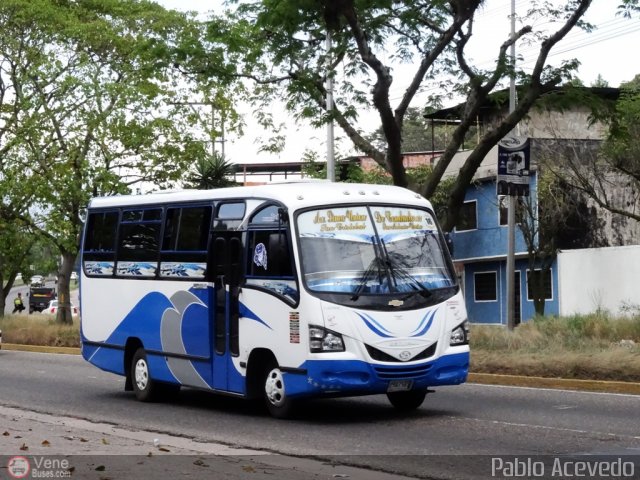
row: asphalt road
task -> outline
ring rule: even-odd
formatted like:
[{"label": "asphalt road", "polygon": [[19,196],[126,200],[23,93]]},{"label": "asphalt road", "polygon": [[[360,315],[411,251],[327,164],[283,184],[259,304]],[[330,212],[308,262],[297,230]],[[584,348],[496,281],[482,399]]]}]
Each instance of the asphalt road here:
[{"label": "asphalt road", "polygon": [[256,406],[240,400],[184,388],[176,400],[162,404],[145,404],[134,401],[133,394],[123,391],[123,378],[96,369],[77,356],[6,351],[0,351],[0,405],[115,424],[124,428],[153,430],[197,440],[300,456],[318,456],[338,462],[423,478],[485,478],[490,475],[478,467],[486,468],[487,459],[497,455],[633,455],[640,460],[640,423],[637,419],[640,403],[638,396],[476,385],[441,388],[428,396],[421,409],[409,415],[398,414],[382,396],[324,400],[309,402],[296,420],[285,421],[272,419]]}]

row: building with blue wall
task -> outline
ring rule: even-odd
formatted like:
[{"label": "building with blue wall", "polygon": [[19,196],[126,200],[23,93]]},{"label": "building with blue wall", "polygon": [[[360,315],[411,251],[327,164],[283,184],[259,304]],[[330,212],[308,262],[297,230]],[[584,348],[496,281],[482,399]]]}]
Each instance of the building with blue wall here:
[{"label": "building with blue wall", "polygon": [[[508,226],[507,221],[506,197],[497,197],[495,178],[479,179],[468,189],[460,221],[451,235],[453,246],[453,256],[460,275],[470,321],[475,323],[506,324],[507,320],[506,289],[506,261]],[[527,254],[527,246],[521,231],[516,225],[515,236],[515,279],[515,314],[516,322],[525,321],[533,316],[535,312],[534,305],[530,293],[528,278],[529,264]],[[545,312],[551,314],[558,313],[557,281],[557,269],[554,262],[546,282]],[[536,178],[535,174],[530,177],[531,198],[535,203],[536,191]]]},{"label": "building with blue wall", "polygon": [[[496,192],[498,150],[495,146],[486,156],[474,176],[474,182],[467,190],[459,221],[450,235],[453,246],[453,257],[462,286],[470,321],[476,323],[507,324],[506,265],[508,232],[506,198],[501,199]],[[607,125],[593,121],[588,103],[578,99],[560,103],[557,109],[553,101],[536,104],[518,126],[518,136],[531,139],[531,169],[530,186],[532,205],[536,205],[537,189],[537,175],[543,159],[549,160],[580,149],[596,149],[607,132]],[[619,234],[609,213],[600,211],[586,200],[582,205],[595,223],[600,222],[604,231],[597,231],[588,223],[581,225],[585,234],[581,236],[569,233],[557,247],[561,249],[588,248],[625,244],[624,235]],[[535,310],[528,278],[531,275],[525,239],[517,224],[515,234],[515,288],[516,292],[515,313],[516,321],[526,321],[534,316]],[[561,309],[560,275],[557,257],[552,263],[550,271],[544,273],[545,293],[545,314],[559,314]],[[479,131],[478,138],[495,126],[508,114],[507,104],[497,101],[489,101],[479,109],[477,123]],[[459,118],[463,104],[426,115],[432,122]],[[460,151],[447,167],[445,176],[456,176],[469,156],[470,151]],[[581,92],[610,100],[618,99],[619,90],[608,88],[589,88]],[[540,275],[540,265],[533,266],[533,275]],[[565,93],[560,88],[557,99],[562,100]],[[625,237],[634,238],[633,233]]]}]

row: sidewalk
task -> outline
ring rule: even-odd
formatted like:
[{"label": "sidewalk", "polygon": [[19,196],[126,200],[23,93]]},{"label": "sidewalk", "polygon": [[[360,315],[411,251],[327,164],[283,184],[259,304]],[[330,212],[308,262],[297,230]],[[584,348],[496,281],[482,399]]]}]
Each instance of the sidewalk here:
[{"label": "sidewalk", "polygon": [[0,479],[13,478],[10,472],[16,473],[30,471],[26,478],[58,478],[107,479],[130,478],[147,479],[212,477],[230,479],[256,479],[257,475],[275,475],[276,479],[292,480],[349,478],[359,480],[405,480],[405,477],[345,466],[335,465],[312,459],[286,456],[258,450],[241,449],[221,444],[200,442],[188,438],[147,431],[134,431],[103,423],[95,423],[69,417],[63,417],[34,412],[0,405]]}]

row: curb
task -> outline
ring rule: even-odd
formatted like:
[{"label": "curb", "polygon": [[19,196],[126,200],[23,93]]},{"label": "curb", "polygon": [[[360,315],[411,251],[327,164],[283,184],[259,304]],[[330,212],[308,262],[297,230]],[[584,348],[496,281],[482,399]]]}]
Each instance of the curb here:
[{"label": "curb", "polygon": [[[613,381],[587,380],[523,376],[499,374],[479,373],[468,373],[468,382],[477,384],[557,389],[611,393],[640,395],[640,383]],[[81,353],[80,348],[72,347],[55,347],[2,343],[1,348],[7,350],[78,355]]]},{"label": "curb", "polygon": [[640,383],[613,381],[570,379],[539,377],[532,377],[512,375],[480,373],[469,373],[468,377],[468,381],[472,383],[492,385],[514,386],[557,389],[598,392],[630,394],[640,395]]},{"label": "curb", "polygon": [[27,345],[6,343],[2,343],[0,347],[4,350],[25,351],[29,352],[46,353],[71,354],[79,355],[81,352],[80,348],[74,347],[63,347],[47,346]]}]

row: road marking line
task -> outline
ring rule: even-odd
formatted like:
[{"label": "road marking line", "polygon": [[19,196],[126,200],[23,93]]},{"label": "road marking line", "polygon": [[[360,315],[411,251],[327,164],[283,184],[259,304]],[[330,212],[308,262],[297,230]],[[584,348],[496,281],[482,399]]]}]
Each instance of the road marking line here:
[{"label": "road marking line", "polygon": [[543,390],[553,392],[561,392],[577,394],[602,395],[617,396],[628,397],[640,400],[640,396],[636,394],[632,394],[609,392],[597,392],[585,390],[576,390],[542,387],[519,386],[507,385],[501,385],[478,383],[468,383],[467,385],[495,388],[509,388],[518,389],[539,390]]},{"label": "road marking line", "polygon": [[640,440],[640,436],[635,436],[623,434],[603,432],[583,430],[560,427],[519,423],[496,420],[492,420],[470,417],[460,416],[462,417],[449,417],[453,419],[462,419],[485,423],[490,423],[498,425],[512,426],[533,429],[538,429],[574,433],[596,435],[620,438],[627,438],[636,440]]}]

